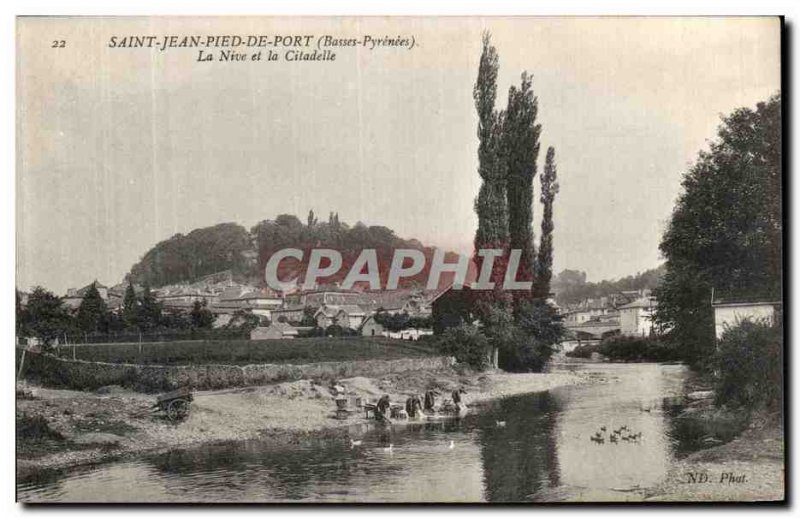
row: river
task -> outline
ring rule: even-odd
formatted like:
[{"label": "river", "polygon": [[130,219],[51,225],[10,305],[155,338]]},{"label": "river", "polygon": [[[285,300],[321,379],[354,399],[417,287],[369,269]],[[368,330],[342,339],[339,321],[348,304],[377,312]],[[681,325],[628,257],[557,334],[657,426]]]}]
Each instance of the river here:
[{"label": "river", "polygon": [[698,447],[696,438],[686,434],[674,421],[688,371],[684,366],[651,364],[586,364],[564,364],[553,368],[589,372],[607,378],[607,383],[562,387],[547,392],[516,396],[475,405],[464,419],[395,425],[390,428],[362,425],[351,427],[351,436],[364,441],[356,447],[341,439],[277,447],[272,443],[257,440],[213,445],[72,470],[17,483],[19,501],[115,502],[479,502],[615,501],[640,498],[644,489],[662,482],[674,460]]}]

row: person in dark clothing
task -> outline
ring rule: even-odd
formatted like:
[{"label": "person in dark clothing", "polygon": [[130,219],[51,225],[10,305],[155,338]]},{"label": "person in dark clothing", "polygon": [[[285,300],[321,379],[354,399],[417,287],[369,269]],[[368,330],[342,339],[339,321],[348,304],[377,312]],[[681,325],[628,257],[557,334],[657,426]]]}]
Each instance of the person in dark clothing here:
[{"label": "person in dark clothing", "polygon": [[376,405],[376,412],[375,412],[377,420],[387,420],[388,416],[387,415],[391,405],[389,395],[383,395],[379,400]]},{"label": "person in dark clothing", "polygon": [[428,412],[434,412],[435,400],[435,392],[431,390],[425,392],[424,399],[424,410]]},{"label": "person in dark clothing", "polygon": [[461,394],[467,394],[463,387],[452,392],[452,399],[456,409],[456,413],[460,413],[462,405],[462,401]]},{"label": "person in dark clothing", "polygon": [[409,418],[415,418],[418,414],[422,407],[420,399],[417,395],[415,395],[408,398],[405,405],[406,412]]}]

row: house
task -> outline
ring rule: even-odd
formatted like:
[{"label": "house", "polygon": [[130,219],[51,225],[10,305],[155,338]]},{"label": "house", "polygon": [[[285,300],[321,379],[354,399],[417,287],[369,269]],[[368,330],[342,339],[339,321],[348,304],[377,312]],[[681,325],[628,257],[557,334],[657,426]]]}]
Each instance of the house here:
[{"label": "house", "polygon": [[62,299],[66,306],[72,309],[77,309],[81,304],[85,295],[92,285],[94,285],[98,291],[102,300],[107,302],[109,298],[109,289],[97,281],[96,281],[79,289],[72,288],[68,289],[67,294]]},{"label": "house", "polygon": [[191,308],[196,301],[212,303],[216,300],[216,294],[199,288],[188,286],[182,286],[172,286],[164,287],[156,291],[156,298],[163,303],[165,307],[174,307],[180,309]]},{"label": "house", "polygon": [[743,320],[761,321],[765,321],[771,324],[781,320],[782,304],[780,301],[760,301],[752,299],[750,300],[730,301],[725,301],[719,300],[712,302],[714,314],[715,332],[716,338],[720,339],[725,330],[729,327],[735,326]]},{"label": "house", "polygon": [[374,315],[370,315],[363,321],[359,329],[359,333],[363,336],[383,336],[385,332],[384,326],[376,321]]},{"label": "house", "polygon": [[568,308],[564,316],[564,322],[570,324],[579,324],[600,318],[615,310],[614,309],[608,297],[601,297],[598,299],[588,299],[578,304],[572,306]]},{"label": "house", "polygon": [[346,290],[334,287],[332,288],[323,288],[312,290],[300,291],[286,295],[286,303],[294,305],[310,306],[316,308],[326,304],[333,305],[337,305],[358,304],[361,296],[359,292],[352,290]]},{"label": "house", "polygon": [[367,312],[371,313],[379,311],[379,310],[391,315],[406,313],[411,316],[422,317],[426,317],[431,315],[431,305],[426,294],[418,289],[398,289],[379,292],[375,291],[371,291],[362,293],[358,300],[358,305]]},{"label": "house", "polygon": [[282,307],[284,301],[278,293],[270,289],[259,289],[249,286],[229,286],[222,291],[218,296],[218,300],[213,304],[213,311],[220,313],[226,312],[231,313],[241,310],[244,310],[271,320],[273,311]]},{"label": "house", "polygon": [[653,315],[658,303],[654,297],[642,297],[632,302],[618,307],[619,315],[620,334],[628,336],[648,336],[655,330],[653,320]]},{"label": "house", "polygon": [[317,327],[322,329],[326,329],[330,326],[339,323],[336,321],[339,308],[335,306],[323,306],[318,309],[314,315]]},{"label": "house", "polygon": [[349,304],[340,306],[336,305],[324,305],[318,309],[314,316],[318,327],[325,329],[330,326],[336,324],[343,328],[358,329],[366,316],[366,312],[359,306],[354,304]]},{"label": "house", "polygon": [[303,320],[305,308],[305,304],[290,304],[283,307],[270,310],[271,322],[278,322],[282,321],[291,322],[300,322]]},{"label": "house", "polygon": [[250,340],[290,339],[296,338],[299,334],[298,329],[287,323],[281,322],[273,322],[269,327],[257,327],[250,332]]}]

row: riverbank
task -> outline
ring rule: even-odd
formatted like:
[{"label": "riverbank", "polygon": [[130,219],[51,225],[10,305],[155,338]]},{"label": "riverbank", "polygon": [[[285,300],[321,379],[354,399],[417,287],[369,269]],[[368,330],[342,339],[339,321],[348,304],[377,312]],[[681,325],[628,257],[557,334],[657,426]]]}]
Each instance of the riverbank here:
[{"label": "riverbank", "polygon": [[785,497],[784,430],[780,420],[772,416],[761,416],[754,419],[746,430],[731,442],[693,453],[675,464],[664,483],[647,491],[645,500],[650,501],[691,501],[695,502],[710,501],[782,501]]},{"label": "riverbank", "polygon": [[[296,441],[333,430],[342,435],[350,435],[356,425],[368,422],[362,412],[354,412],[345,419],[336,419],[333,387],[308,380],[301,380],[266,386],[196,392],[188,418],[178,424],[149,412],[155,397],[116,387],[105,388],[95,393],[34,387],[17,397],[17,429],[27,430],[24,436],[17,439],[17,472],[19,478],[33,477],[39,472],[101,462],[148,452],[190,447],[213,442],[266,438],[282,441]],[[404,402],[408,396],[434,389],[445,395],[461,386],[467,390],[466,402],[476,402],[518,394],[545,391],[561,386],[597,382],[597,378],[589,374],[558,373],[524,374],[459,372],[453,368],[386,375],[380,378],[357,377],[337,380],[349,395],[360,397],[366,402],[375,402],[382,394],[388,394],[393,402]]]}]

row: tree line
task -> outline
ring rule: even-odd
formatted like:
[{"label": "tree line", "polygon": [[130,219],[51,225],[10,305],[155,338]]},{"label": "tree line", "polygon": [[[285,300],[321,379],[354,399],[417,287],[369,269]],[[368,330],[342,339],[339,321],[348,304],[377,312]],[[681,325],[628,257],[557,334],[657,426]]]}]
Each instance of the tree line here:
[{"label": "tree line", "polygon": [[89,339],[114,341],[116,337],[122,338],[133,335],[150,335],[189,336],[201,332],[206,339],[215,333],[227,336],[244,335],[259,324],[259,317],[242,311],[235,313],[227,324],[219,330],[212,328],[216,316],[208,309],[206,301],[195,301],[190,311],[169,311],[157,299],[147,285],[138,294],[130,282],[126,289],[121,307],[117,310],[110,308],[97,289],[96,283],[92,283],[87,289],[78,307],[73,310],[65,304],[62,298],[41,287],[35,287],[27,298],[27,303],[23,304],[21,292],[16,291],[16,335],[21,338],[36,337],[46,349],[56,342],[83,342]]}]

